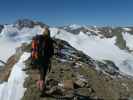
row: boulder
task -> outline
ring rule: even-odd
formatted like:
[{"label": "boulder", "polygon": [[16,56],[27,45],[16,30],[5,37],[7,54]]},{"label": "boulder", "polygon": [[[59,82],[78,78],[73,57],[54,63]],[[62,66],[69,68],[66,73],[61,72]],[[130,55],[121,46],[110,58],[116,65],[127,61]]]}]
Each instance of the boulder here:
[{"label": "boulder", "polygon": [[72,80],[64,80],[63,85],[64,85],[64,89],[70,90],[68,89],[74,89],[74,84]]}]

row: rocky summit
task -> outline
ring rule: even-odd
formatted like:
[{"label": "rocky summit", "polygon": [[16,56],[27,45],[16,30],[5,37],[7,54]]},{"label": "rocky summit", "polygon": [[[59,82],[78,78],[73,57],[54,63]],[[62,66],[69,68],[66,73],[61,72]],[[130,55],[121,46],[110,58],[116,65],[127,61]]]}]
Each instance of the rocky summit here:
[{"label": "rocky summit", "polygon": [[21,29],[25,27],[29,28],[33,28],[35,26],[45,27],[46,25],[47,27],[49,26],[43,23],[38,21],[34,21],[29,19],[21,19],[17,20],[14,24],[14,26],[18,28],[19,29]]},{"label": "rocky summit", "polygon": [[[62,40],[56,39],[54,39],[55,43],[54,42],[55,54],[52,59],[51,64],[51,68],[48,73],[47,76],[46,86],[45,97],[40,97],[41,92],[37,89],[36,84],[36,83],[39,78],[39,72],[37,68],[32,68],[30,64],[31,63],[31,59],[29,58],[25,63],[27,67],[23,70],[27,73],[28,76],[25,81],[24,86],[27,89],[22,99],[23,100],[129,100],[127,99],[132,100],[133,98],[133,78],[126,75],[123,75],[115,65],[112,61],[107,61],[103,62],[97,61],[86,55],[82,52],[77,50],[70,45],[66,42]],[[29,51],[29,43],[22,48],[26,48],[23,50]]]}]

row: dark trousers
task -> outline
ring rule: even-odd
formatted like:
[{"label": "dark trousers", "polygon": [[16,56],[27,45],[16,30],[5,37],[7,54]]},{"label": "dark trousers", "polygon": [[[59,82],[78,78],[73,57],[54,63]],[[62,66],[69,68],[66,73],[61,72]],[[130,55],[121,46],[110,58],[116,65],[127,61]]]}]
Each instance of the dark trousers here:
[{"label": "dark trousers", "polygon": [[50,66],[50,60],[49,59],[45,60],[44,59],[40,59],[39,69],[40,73],[40,79],[45,81],[45,78],[48,70]]},{"label": "dark trousers", "polygon": [[45,81],[46,73],[47,75],[48,67],[49,67],[48,64],[44,64],[46,65],[40,65],[39,67],[40,75],[40,79]]}]

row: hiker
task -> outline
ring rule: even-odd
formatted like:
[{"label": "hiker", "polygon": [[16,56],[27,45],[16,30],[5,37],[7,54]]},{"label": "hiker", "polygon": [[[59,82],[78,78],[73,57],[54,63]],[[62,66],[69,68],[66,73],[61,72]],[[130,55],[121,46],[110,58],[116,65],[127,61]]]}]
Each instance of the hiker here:
[{"label": "hiker", "polygon": [[32,45],[32,55],[31,53],[32,59],[33,64],[32,62],[32,64],[38,67],[40,72],[40,79],[41,80],[37,81],[37,84],[40,90],[43,91],[44,91],[45,85],[45,79],[48,69],[50,70],[51,66],[51,64],[50,60],[54,52],[53,43],[53,41],[51,37],[50,36],[50,32],[48,28],[44,28],[43,34],[42,35],[38,35],[34,37],[33,36]]}]

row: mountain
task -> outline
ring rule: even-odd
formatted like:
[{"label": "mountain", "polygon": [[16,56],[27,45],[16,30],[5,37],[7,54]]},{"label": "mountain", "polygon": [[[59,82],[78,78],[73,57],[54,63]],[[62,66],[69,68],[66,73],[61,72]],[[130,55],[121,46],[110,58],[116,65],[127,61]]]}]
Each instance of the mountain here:
[{"label": "mountain", "polygon": [[20,19],[18,20],[14,23],[14,27],[18,27],[16,28],[21,29],[25,27],[30,28],[32,28],[36,26],[44,27],[48,27],[49,26],[43,23],[38,21],[34,21],[29,19]]},{"label": "mountain", "polygon": [[[123,72],[125,73],[125,72],[131,75],[132,75],[132,63],[131,63],[133,58],[132,53],[132,44],[131,46],[132,40],[132,33],[127,32],[126,30],[120,32],[117,30],[121,30],[124,28],[113,28],[112,31],[109,32],[111,33],[105,33],[99,30],[103,28],[91,27],[83,26],[85,27],[75,29],[71,29],[70,31],[69,27],[67,30],[66,26],[64,31],[64,28],[51,28],[51,32],[54,34],[59,34],[55,36],[56,38],[64,40],[71,44],[74,47],[78,50],[80,50],[84,52],[86,54],[94,59],[102,61],[105,60],[109,60],[115,63],[118,68]],[[130,58],[131,62],[127,64],[131,65],[129,70],[128,67],[130,66],[126,66],[124,63],[125,61],[128,62]],[[71,33],[76,30],[77,33]],[[111,29],[109,28],[105,28],[108,30],[110,30]]]},{"label": "mountain", "polygon": [[129,33],[131,36],[133,33],[133,27],[113,27],[115,28],[111,27],[103,27],[89,26],[82,26],[76,25],[78,26],[74,25],[70,25],[70,26],[59,27],[62,29],[66,29],[65,30],[71,33],[77,34],[81,32],[81,31],[88,35],[101,35],[102,38],[108,38],[117,37],[116,40],[116,44],[119,48],[124,49],[128,49],[128,47],[126,47],[126,42],[125,44],[124,36],[122,36],[123,34],[121,33]]},{"label": "mountain", "polygon": [[[51,33],[52,36],[66,41],[75,48],[82,51],[89,56],[96,60],[102,61],[107,60],[112,61],[121,71],[122,72],[129,75],[132,75],[133,69],[132,60],[133,58],[132,53],[133,45],[132,47],[133,35],[132,37],[133,31],[133,27],[100,27],[83,25],[79,25],[73,24],[75,25],[71,25],[59,27],[50,27]],[[42,32],[42,26],[49,26],[40,22],[30,20],[26,19],[22,19],[15,22],[15,24],[9,25],[4,25],[4,28],[3,28],[1,33],[0,36],[3,42],[3,38],[5,40],[11,41],[10,42],[10,45],[14,46],[15,45],[11,44],[13,42],[14,44],[14,42],[18,45],[27,41],[31,40],[33,36],[34,36],[37,34],[41,34]],[[4,47],[1,47],[1,51],[3,48]],[[125,64],[125,62],[127,63],[129,64]]]},{"label": "mountain", "polygon": [[[48,79],[50,83],[46,85],[53,84],[49,87],[53,88],[52,92],[55,92],[54,88],[55,88],[59,85],[63,86],[63,80],[74,80],[73,84],[77,86],[73,90],[77,89],[80,93],[78,94],[87,98],[91,98],[104,99],[106,100],[111,98],[113,100],[132,98],[133,97],[132,92],[133,85],[132,87],[133,79],[133,57],[132,52],[133,48],[132,44],[133,40],[133,27],[101,27],[82,25],[78,25],[74,24],[60,27],[50,27],[51,35],[56,42],[55,49],[56,54],[52,61],[53,68],[49,75]],[[19,89],[18,85],[14,86],[13,84],[19,83],[19,78],[23,78],[24,87],[27,88],[27,91],[24,91],[23,84],[19,84],[21,85],[22,94],[17,93],[16,99],[12,98],[8,98],[8,100],[17,100],[20,96],[24,100],[29,100],[29,98],[37,98],[34,100],[40,100],[39,95],[40,94],[36,94],[37,90],[35,85],[35,81],[38,80],[38,72],[31,69],[27,71],[28,77],[26,78],[24,73],[22,69],[25,65],[21,61],[25,61],[27,57],[22,59],[20,58],[23,57],[22,52],[26,52],[30,50],[30,45],[32,37],[38,34],[42,34],[42,27],[47,27],[49,26],[41,22],[34,21],[26,19],[16,21],[14,24],[8,25],[4,25],[1,29],[0,38],[0,42],[2,45],[0,48],[2,51],[0,54],[0,60],[9,62],[11,61],[7,59],[13,55],[13,54],[18,55],[18,52],[20,57],[15,58],[18,65],[8,63],[4,65],[5,67],[1,69],[2,73],[7,72],[7,77],[3,78],[0,77],[2,81],[11,80],[3,83],[5,84],[0,85],[0,94],[3,94],[3,96],[0,95],[0,98],[4,98],[3,100],[7,100],[5,99],[7,95],[6,92],[10,90],[9,96],[14,95],[14,88]],[[16,70],[23,64],[23,67],[19,70],[22,74],[16,78],[17,73]],[[29,63],[31,59],[27,59],[26,63],[26,67],[30,67]],[[62,87],[58,90],[63,94]],[[67,91],[71,94],[76,93],[73,91]],[[19,45],[20,49],[16,51],[16,49]],[[59,83],[54,85],[53,83]],[[10,70],[6,70],[10,68]],[[67,92],[66,95],[71,96],[67,94]]]},{"label": "mountain", "polygon": [[[115,63],[118,68],[123,72],[127,74],[132,75],[132,70],[133,72],[132,66],[133,66],[131,62],[132,62],[132,53],[133,45],[132,47],[133,35],[132,37],[133,31],[133,27],[100,27],[83,25],[79,25],[73,24],[75,25],[70,25],[59,27],[50,27],[51,32],[52,34],[51,35],[55,37],[66,41],[71,44],[71,45],[77,49],[82,51],[89,56],[90,56],[94,59],[99,60],[109,60]],[[4,27],[0,35],[1,39],[9,40],[11,44],[13,40],[18,46],[19,44],[31,40],[34,35],[42,33],[42,26],[49,26],[40,22],[30,20],[26,19],[22,19],[17,21],[14,24],[10,25],[4,25]],[[126,61],[129,64],[125,64]],[[1,47],[1,51],[2,49],[4,47]]]}]

